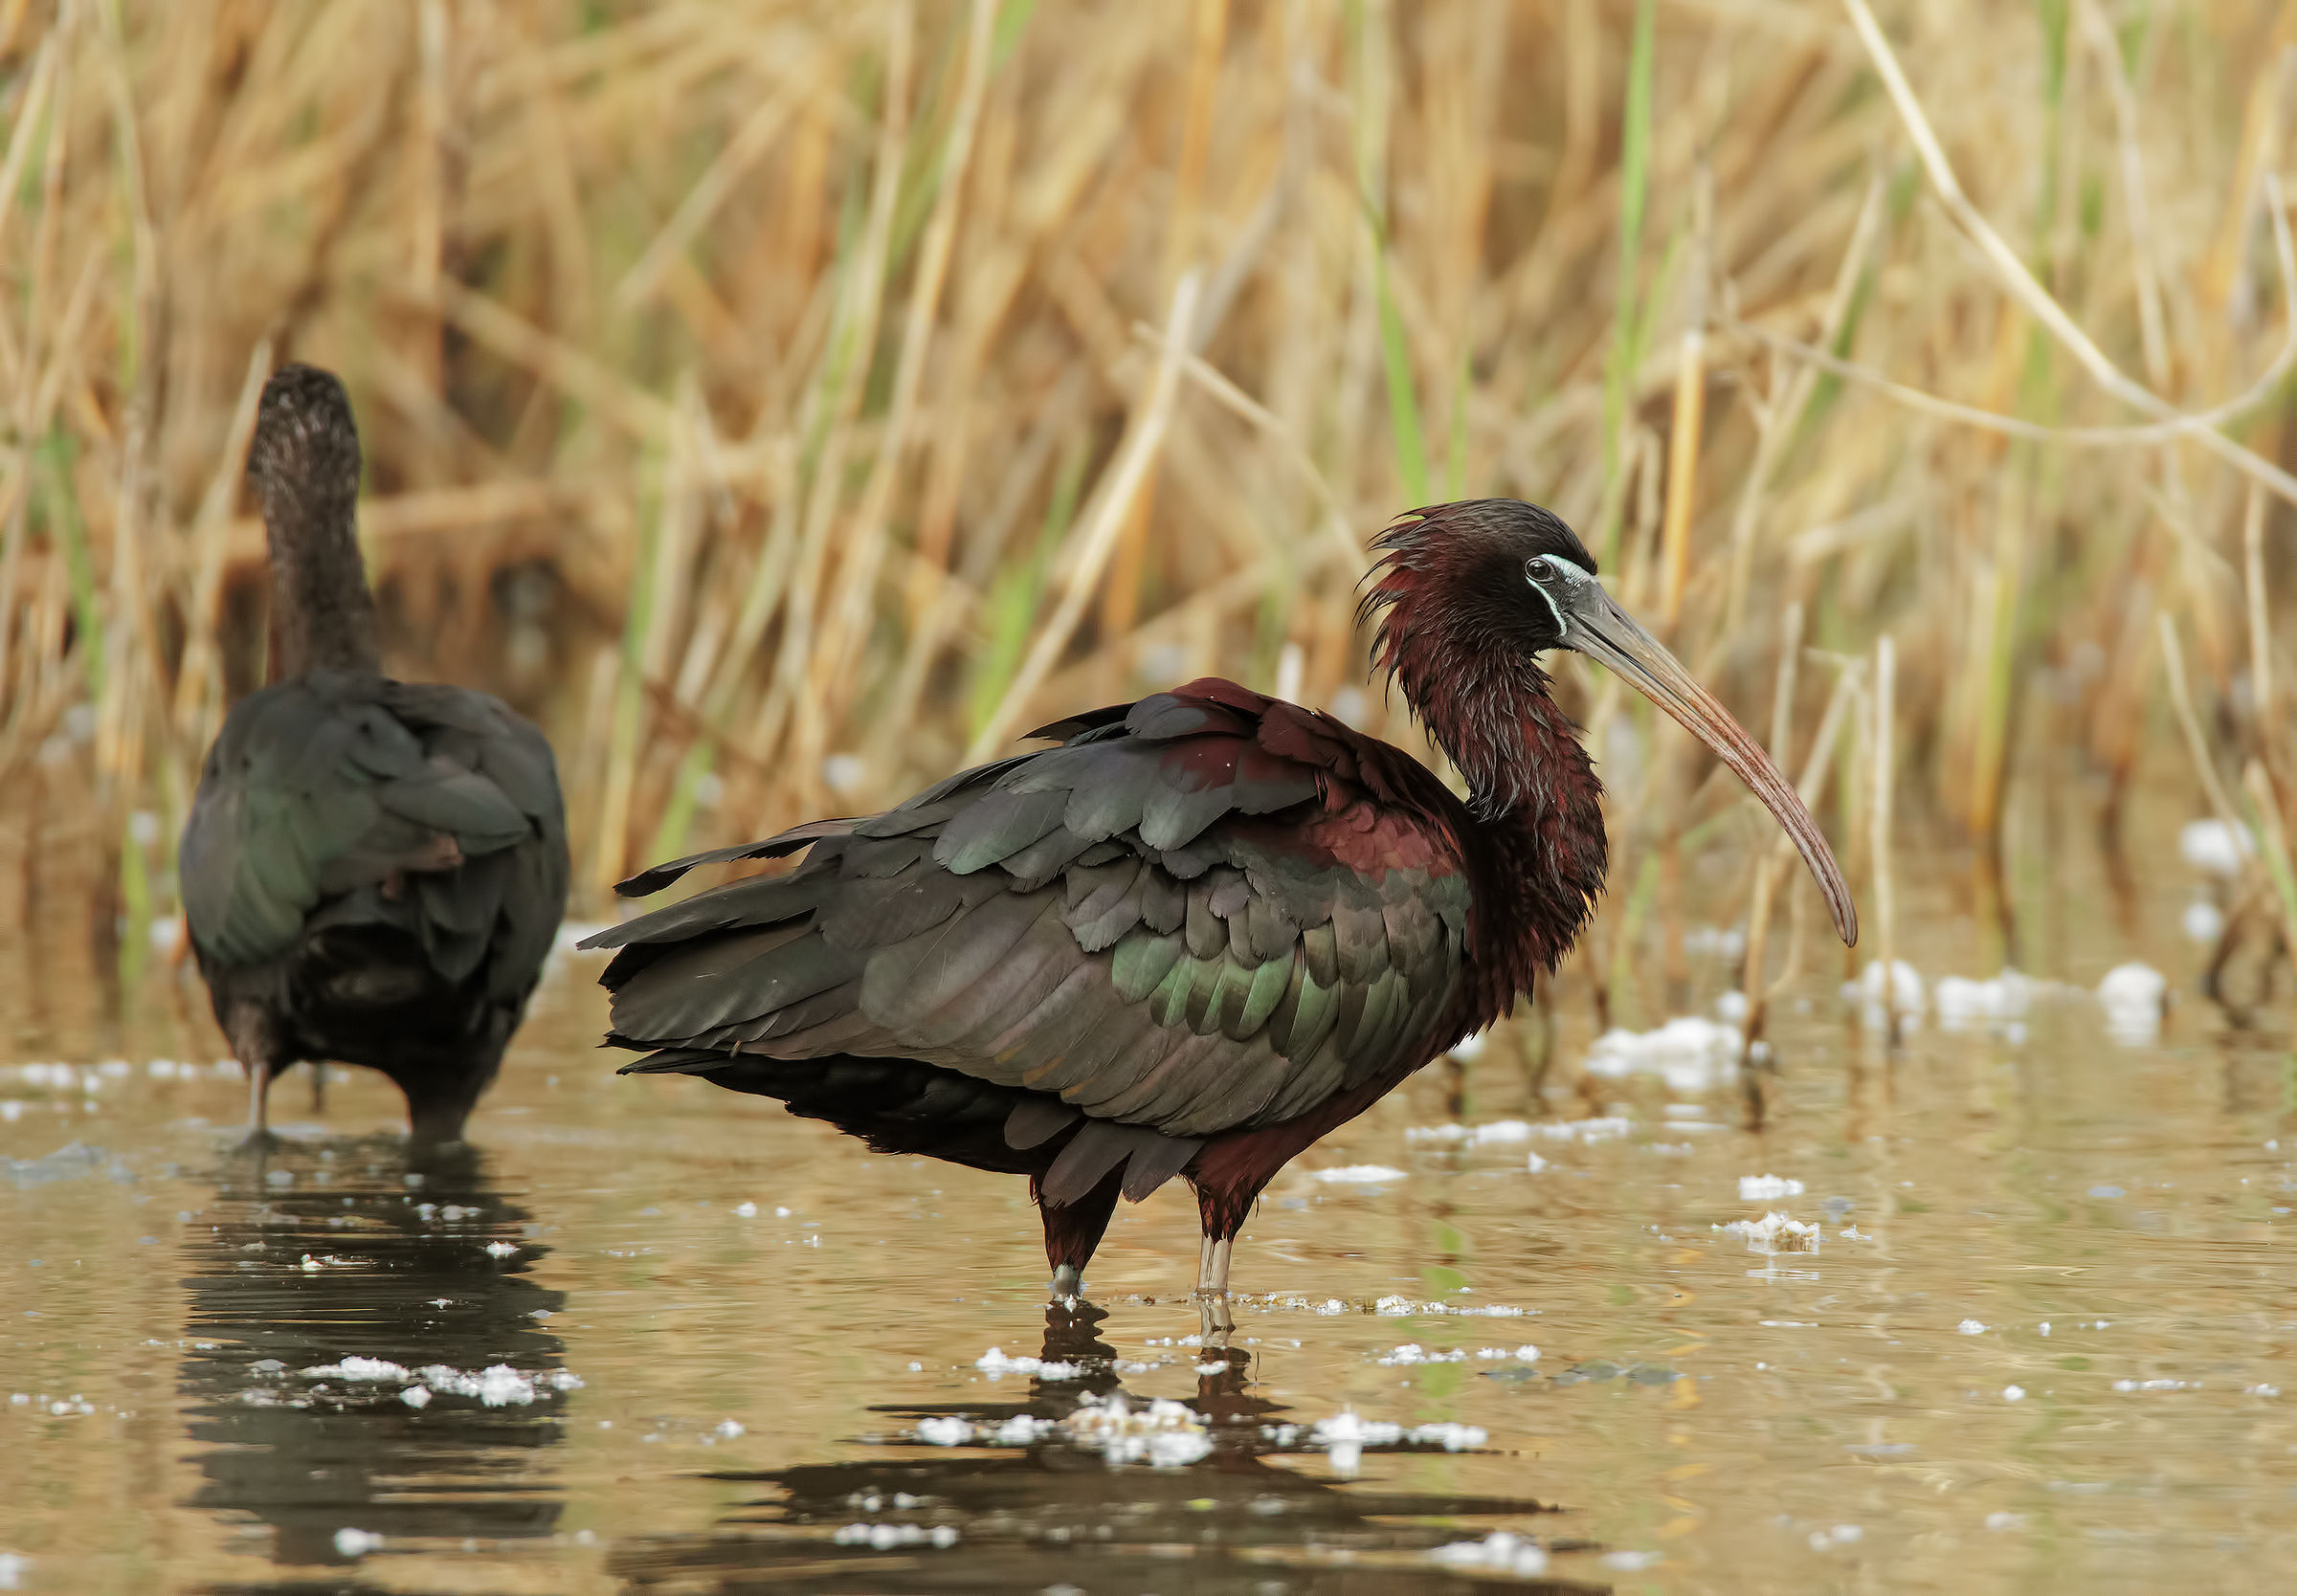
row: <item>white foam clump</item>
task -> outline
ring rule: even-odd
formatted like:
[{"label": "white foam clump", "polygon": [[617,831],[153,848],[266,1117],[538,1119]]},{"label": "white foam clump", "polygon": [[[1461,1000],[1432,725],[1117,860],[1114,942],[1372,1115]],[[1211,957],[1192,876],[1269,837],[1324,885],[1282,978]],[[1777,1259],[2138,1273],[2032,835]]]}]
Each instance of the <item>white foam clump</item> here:
[{"label": "white foam clump", "polygon": [[382,1546],[385,1539],[379,1534],[348,1526],[337,1530],[333,1540],[334,1548],[338,1555],[348,1558],[359,1558]]},{"label": "white foam clump", "polygon": [[1624,1138],[1633,1130],[1633,1120],[1617,1116],[1593,1118],[1574,1121],[1544,1122],[1532,1126],[1534,1133],[1549,1140],[1592,1142]]},{"label": "white foam clump", "polygon": [[1153,1399],[1145,1408],[1134,1408],[1121,1393],[1113,1393],[1102,1402],[1089,1397],[1063,1421],[1063,1429],[1075,1445],[1101,1452],[1109,1464],[1143,1462],[1153,1468],[1181,1468],[1198,1461],[1213,1451],[1205,1420],[1185,1403],[1164,1398]]},{"label": "white foam clump", "polygon": [[1863,1025],[1869,1030],[1882,1030],[1893,1012],[1904,1030],[1918,1025],[1926,1005],[1926,988],[1922,976],[1907,961],[1893,960],[1887,975],[1879,962],[1869,962],[1857,983],[1846,983],[1841,989],[1844,998],[1859,1005]]},{"label": "white foam clump", "polygon": [[911,1523],[879,1523],[856,1522],[839,1527],[832,1536],[833,1545],[866,1545],[878,1551],[911,1545],[927,1545],[944,1549],[955,1545],[960,1538],[959,1532],[953,1525],[940,1524],[928,1527]]},{"label": "white foam clump", "polygon": [[1011,1357],[1004,1355],[999,1347],[992,1346],[975,1363],[975,1367],[985,1372],[993,1382],[1007,1374],[1030,1374],[1045,1380],[1063,1381],[1081,1378],[1084,1371],[1082,1365],[1072,1363],[1055,1361],[1049,1362],[1035,1356],[1025,1355]]},{"label": "white foam clump", "polygon": [[1996,977],[1986,981],[1949,976],[1938,978],[1932,995],[1940,1028],[1949,1031],[1972,1031],[1998,1028],[2023,1034],[2018,1028],[2032,1005],[2039,985],[2014,969],[2006,968]]},{"label": "white foam clump", "polygon": [[1393,1366],[1461,1362],[1467,1357],[1464,1349],[1455,1349],[1449,1352],[1432,1352],[1425,1349],[1417,1342],[1399,1344],[1390,1353],[1379,1356],[1376,1361],[1381,1364]]},{"label": "white foam clump", "polygon": [[1611,1079],[1639,1075],[1659,1076],[1670,1091],[1686,1096],[1702,1094],[1735,1080],[1744,1039],[1734,1027],[1699,1016],[1678,1016],[1652,1031],[1636,1032],[1615,1028],[1595,1040],[1584,1064],[1589,1075]]},{"label": "white foam clump", "polygon": [[421,1381],[435,1392],[475,1397],[487,1407],[524,1406],[540,1400],[548,1391],[564,1391],[582,1387],[584,1382],[570,1371],[560,1369],[525,1374],[506,1364],[496,1364],[476,1372],[466,1372],[445,1364],[434,1364],[416,1371]]},{"label": "white foam clump", "polygon": [[1760,1220],[1732,1222],[1713,1228],[1725,1233],[1743,1236],[1750,1252],[1766,1254],[1793,1252],[1817,1252],[1821,1245],[1822,1233],[1819,1226],[1796,1221],[1776,1211],[1769,1211]]},{"label": "white foam clump", "polygon": [[1451,1542],[1434,1549],[1428,1555],[1431,1561],[1448,1567],[1512,1573],[1521,1576],[1539,1576],[1547,1571],[1550,1554],[1535,1541],[1500,1530],[1478,1541]]},{"label": "white foam clump", "polygon": [[1742,926],[1721,927],[1698,925],[1686,928],[1684,939],[1685,951],[1694,956],[1713,956],[1727,961],[1739,959],[1745,953],[1746,934]]},{"label": "white foam clump", "polygon": [[916,1441],[946,1448],[970,1445],[1021,1447],[1041,1439],[1056,1428],[1055,1422],[1020,1412],[997,1424],[978,1424],[958,1415],[932,1416],[920,1420],[914,1431]]},{"label": "white foam clump", "polygon": [[2158,1035],[2167,987],[2166,977],[2142,963],[2130,962],[2109,970],[2098,985],[2097,995],[2105,1012],[2107,1034],[2124,1045],[2144,1045]]},{"label": "white foam clump", "polygon": [[1524,1317],[1527,1311],[1523,1308],[1504,1305],[1461,1306],[1434,1301],[1417,1301],[1400,1295],[1393,1295],[1376,1299],[1372,1312],[1382,1317],[1443,1316],[1504,1318]]},{"label": "white foam clump", "polygon": [[1309,1172],[1312,1179],[1333,1184],[1375,1184],[1406,1178],[1407,1171],[1378,1164],[1357,1164],[1314,1170]]},{"label": "white foam clump", "polygon": [[1438,1446],[1448,1452],[1461,1452],[1483,1446],[1489,1437],[1483,1428],[1454,1422],[1429,1423],[1408,1429],[1393,1422],[1364,1420],[1349,1408],[1333,1418],[1314,1422],[1309,1439],[1326,1448],[1335,1473],[1351,1477],[1358,1471],[1364,1447],[1404,1445]]},{"label": "white foam clump", "polygon": [[2201,943],[2214,943],[2221,937],[2225,924],[2224,914],[2216,904],[2206,899],[2199,899],[2188,904],[2181,916],[2181,927],[2188,940]]},{"label": "white foam clump", "polygon": [[390,1361],[348,1355],[336,1363],[307,1367],[300,1371],[303,1377],[313,1379],[339,1379],[359,1382],[395,1382],[404,1384],[415,1380],[415,1375],[405,1366]]},{"label": "white foam clump", "polygon": [[1957,1324],[1957,1333],[1967,1336],[1974,1336],[1985,1334],[1988,1328],[1984,1322],[1973,1319],[1966,1319]]},{"label": "white foam clump", "polygon": [[2238,876],[2254,847],[2246,827],[2238,827],[2215,818],[2191,821],[2180,830],[2179,852],[2185,862],[2203,873],[2224,876]]},{"label": "white foam clump", "polygon": [[1801,1181],[1767,1174],[1738,1177],[1738,1191],[1740,1199],[1746,1201],[1766,1201],[1802,1195],[1805,1189]]},{"label": "white foam clump", "polygon": [[1534,1128],[1528,1120],[1505,1119],[1473,1126],[1449,1123],[1439,1125],[1407,1127],[1404,1134],[1407,1142],[1466,1143],[1479,1144],[1527,1142],[1535,1133]]}]

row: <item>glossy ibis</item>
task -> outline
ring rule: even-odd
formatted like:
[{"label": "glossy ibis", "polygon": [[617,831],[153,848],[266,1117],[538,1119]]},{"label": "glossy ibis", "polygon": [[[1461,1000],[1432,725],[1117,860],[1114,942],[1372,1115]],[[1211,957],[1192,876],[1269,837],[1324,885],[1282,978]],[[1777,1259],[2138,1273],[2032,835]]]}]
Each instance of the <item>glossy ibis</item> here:
[{"label": "glossy ibis", "polygon": [[353,523],[362,455],[350,407],[338,380],[314,366],[288,365],[272,375],[262,394],[246,468],[264,513],[272,586],[271,683],[235,703],[207,759],[180,848],[181,887],[191,943],[218,1021],[251,1081],[251,1132],[262,1133],[269,1082],[298,1061],[354,1063],[384,1072],[404,1091],[418,1142],[451,1142],[496,1072],[556,934],[569,876],[562,805],[551,750],[540,731],[494,697],[455,686],[398,682],[380,673],[375,606],[365,577]]},{"label": "glossy ibis", "polygon": [[675,1072],[771,1097],[887,1150],[1029,1176],[1058,1294],[1073,1294],[1121,1195],[1136,1202],[1177,1175],[1196,1191],[1204,1239],[1198,1290],[1225,1294],[1232,1242],[1256,1197],[1283,1164],[1461,1039],[1497,1019],[1569,950],[1605,879],[1606,844],[1595,770],[1537,660],[1544,650],[1568,647],[1604,663],[1709,744],[1780,819],[1816,875],[1845,942],[1857,935],[1850,895],[1816,823],[1756,743],[1597,583],[1595,561],[1568,526],[1542,509],[1507,499],[1423,508],[1385,530],[1362,613],[1376,626],[1374,655],[1466,780],[1465,801],[1411,757],[1330,718],[1214,677],[1043,728],[1059,744],[962,772],[878,816],[828,821],[658,867],[621,884],[626,896],[651,894],[700,863],[812,853],[793,873],[724,884],[589,940],[619,950],[601,978],[613,993],[611,1044],[652,1053],[624,1071]]}]

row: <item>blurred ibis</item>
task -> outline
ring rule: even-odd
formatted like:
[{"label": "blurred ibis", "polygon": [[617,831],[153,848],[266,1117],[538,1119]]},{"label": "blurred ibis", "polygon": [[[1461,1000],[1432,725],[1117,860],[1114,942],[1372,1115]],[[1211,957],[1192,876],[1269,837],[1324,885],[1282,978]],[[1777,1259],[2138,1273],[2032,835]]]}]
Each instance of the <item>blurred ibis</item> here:
[{"label": "blurred ibis", "polygon": [[625,896],[651,895],[699,864],[810,853],[797,870],[721,885],[590,939],[617,952],[601,977],[612,995],[612,1044],[649,1053],[624,1072],[685,1074],[778,1100],[884,1150],[1028,1176],[1059,1295],[1074,1295],[1120,1196],[1138,1202],[1176,1176],[1194,1188],[1204,1234],[1198,1291],[1224,1297],[1233,1242],[1257,1196],[1285,1164],[1511,1006],[1575,941],[1606,876],[1599,787],[1574,723],[1552,702],[1539,655],[1563,647],[1600,661],[1706,743],[1778,817],[1816,876],[1845,943],[1857,937],[1850,894],[1816,823],[1756,743],[1596,581],[1595,563],[1567,524],[1534,505],[1481,499],[1407,514],[1381,535],[1362,615],[1375,627],[1374,656],[1466,781],[1464,801],[1414,759],[1325,715],[1213,677],[1043,728],[1056,744],[956,774],[881,815],[812,823],[767,840],[659,865],[621,884]]},{"label": "blurred ibis", "polygon": [[191,945],[222,1030],[249,1077],[251,1132],[262,1133],[269,1082],[298,1061],[339,1061],[382,1071],[404,1092],[417,1142],[452,1142],[495,1074],[557,933],[569,874],[562,805],[551,749],[540,731],[494,697],[455,686],[398,682],[380,672],[376,612],[354,533],[361,450],[346,394],[329,372],[292,364],[274,373],[261,394],[247,467],[266,525],[272,589],[271,683],[233,706],[208,757],[181,843],[180,880]]}]

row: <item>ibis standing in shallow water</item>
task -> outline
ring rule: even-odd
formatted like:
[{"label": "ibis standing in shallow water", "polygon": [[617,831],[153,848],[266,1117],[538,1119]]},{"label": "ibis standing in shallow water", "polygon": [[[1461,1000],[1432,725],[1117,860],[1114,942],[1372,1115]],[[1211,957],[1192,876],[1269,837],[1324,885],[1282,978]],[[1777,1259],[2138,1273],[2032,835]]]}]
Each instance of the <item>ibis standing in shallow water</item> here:
[{"label": "ibis standing in shallow water", "polygon": [[569,876],[563,809],[551,749],[540,731],[494,697],[455,686],[395,682],[380,673],[376,615],[354,533],[361,450],[346,394],[329,372],[291,364],[272,375],[261,396],[247,466],[265,519],[272,585],[271,684],[234,705],[206,763],[180,848],[180,878],[190,941],[219,1023],[251,1081],[251,1132],[262,1133],[269,1082],[298,1061],[339,1061],[379,1069],[403,1090],[417,1142],[452,1142],[495,1074],[557,933]]},{"label": "ibis standing in shallow water", "polygon": [[1259,1193],[1288,1161],[1511,1007],[1573,943],[1605,879],[1606,844],[1595,770],[1538,661],[1544,650],[1571,648],[1608,666],[1712,747],[1780,820],[1815,875],[1846,943],[1857,936],[1849,891],[1815,821],[1756,743],[1598,584],[1595,562],[1569,526],[1540,508],[1508,499],[1423,508],[1384,531],[1363,613],[1376,624],[1374,655],[1467,782],[1464,802],[1417,761],[1330,718],[1214,677],[1044,728],[1059,744],[962,772],[878,816],[806,824],[771,839],[660,865],[621,885],[626,896],[651,894],[700,863],[811,853],[795,872],[726,884],[617,926],[584,944],[619,948],[601,979],[613,994],[611,1044],[651,1052],[625,1071],[682,1073],[774,1098],[884,1150],[1028,1175],[1058,1295],[1073,1294],[1121,1195],[1136,1202],[1177,1175],[1195,1190],[1204,1233],[1198,1291],[1225,1297],[1232,1243]]}]

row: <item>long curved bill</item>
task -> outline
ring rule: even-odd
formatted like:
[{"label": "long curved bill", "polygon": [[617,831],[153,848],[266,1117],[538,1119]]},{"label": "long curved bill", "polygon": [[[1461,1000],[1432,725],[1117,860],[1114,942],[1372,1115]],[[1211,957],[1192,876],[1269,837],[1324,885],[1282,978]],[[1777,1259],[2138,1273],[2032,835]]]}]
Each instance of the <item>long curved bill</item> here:
[{"label": "long curved bill", "polygon": [[1800,853],[1825,898],[1841,940],[1848,945],[1857,942],[1857,912],[1840,868],[1813,816],[1760,746],[1658,640],[1624,611],[1592,575],[1571,584],[1563,608],[1569,616],[1565,645],[1603,663],[1713,749],[1773,814]]}]

